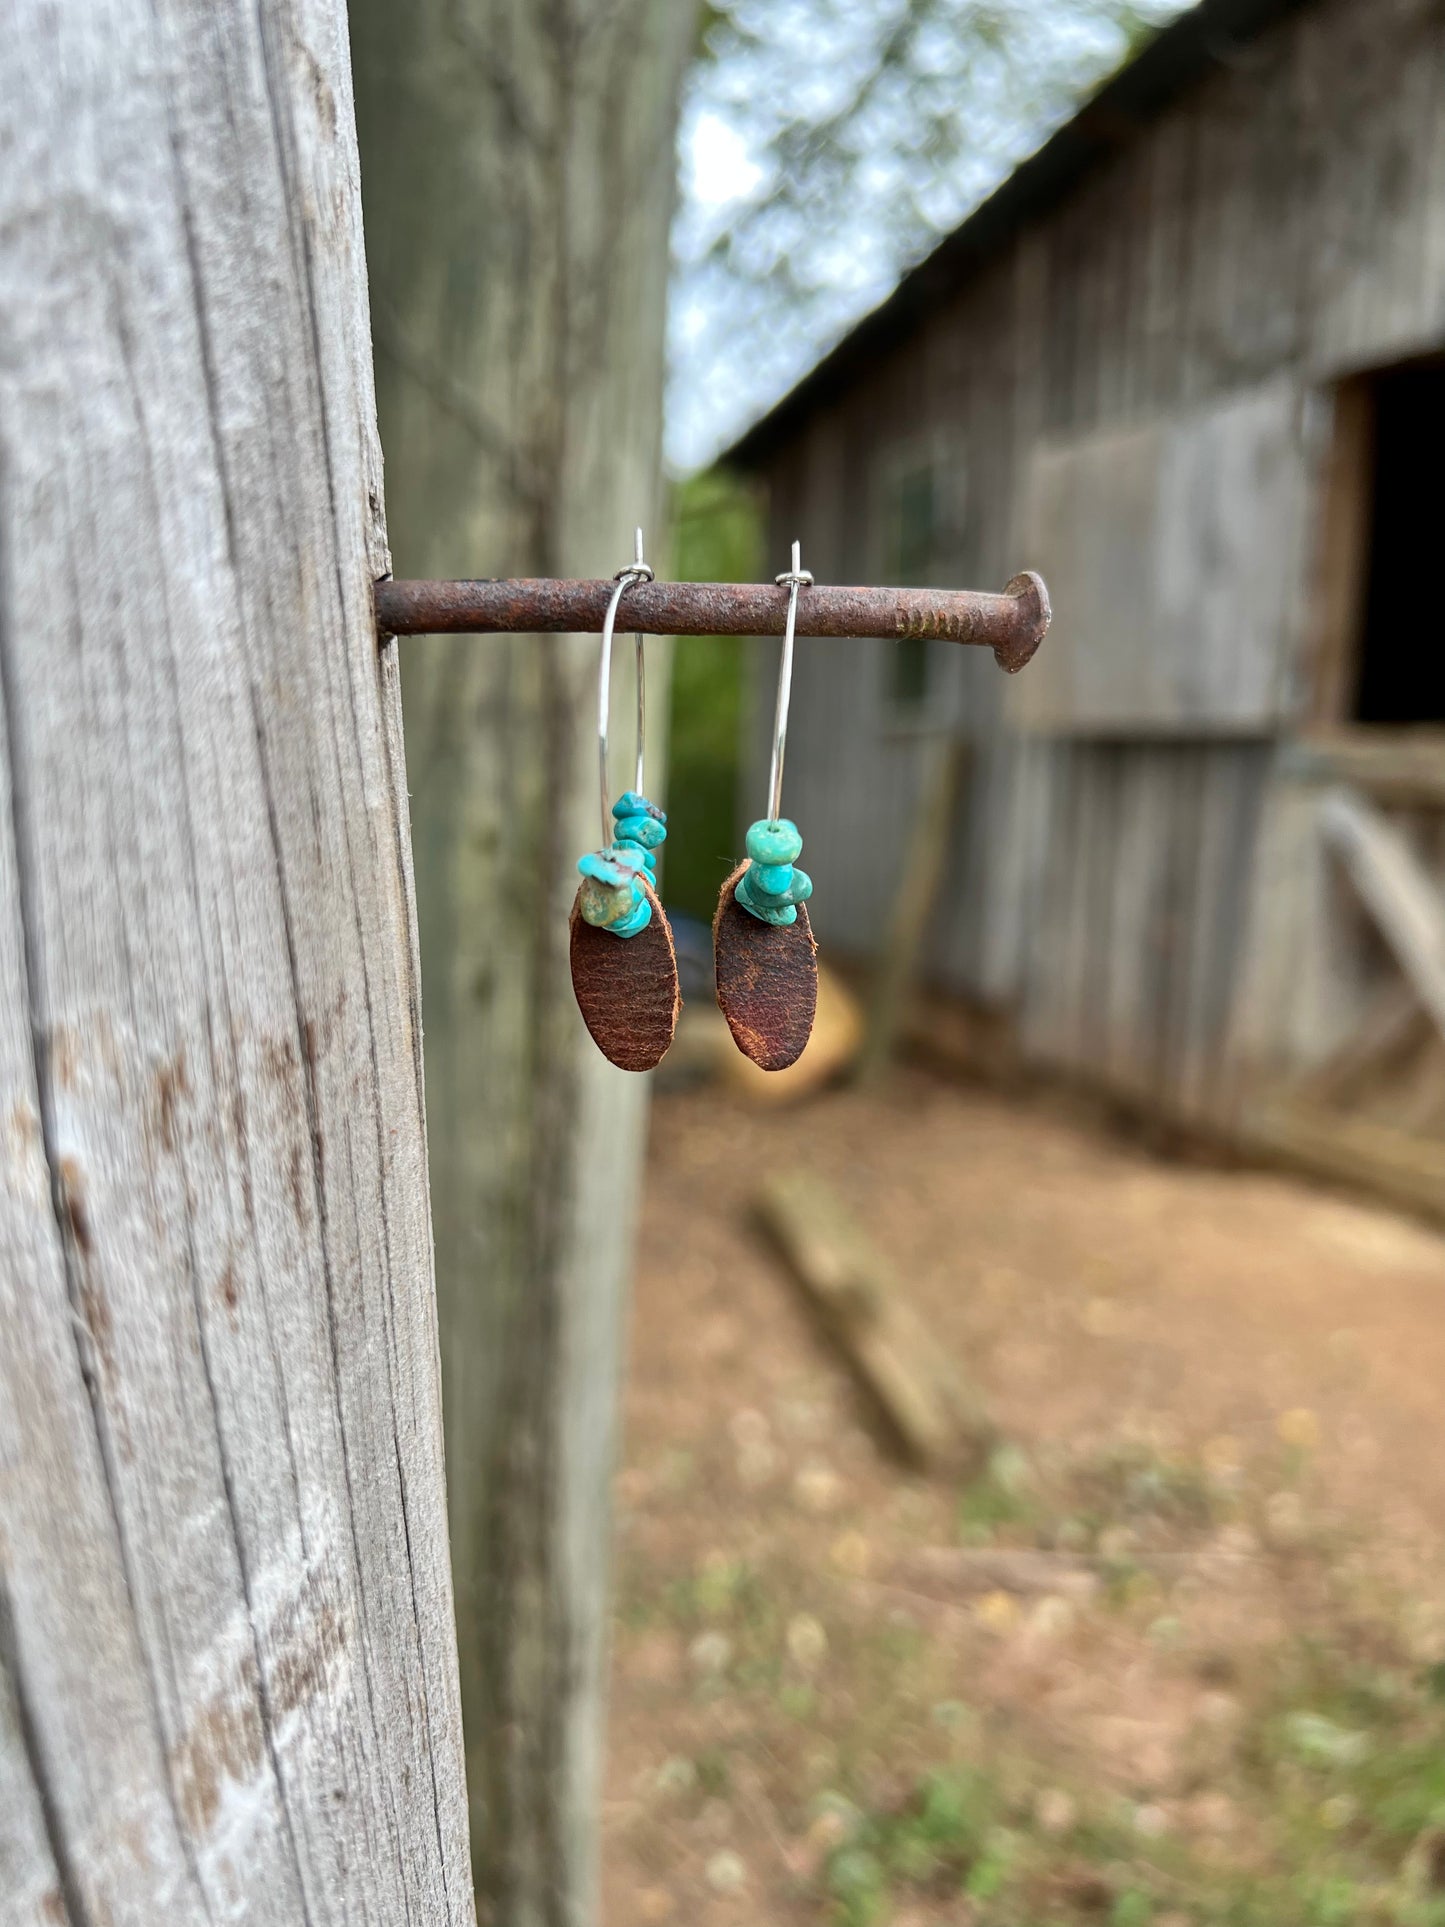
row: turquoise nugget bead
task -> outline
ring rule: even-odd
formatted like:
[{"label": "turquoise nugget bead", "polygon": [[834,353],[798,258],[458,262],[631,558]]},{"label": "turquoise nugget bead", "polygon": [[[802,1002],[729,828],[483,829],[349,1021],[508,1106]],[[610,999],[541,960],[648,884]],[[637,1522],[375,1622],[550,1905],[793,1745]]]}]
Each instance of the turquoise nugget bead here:
[{"label": "turquoise nugget bead", "polygon": [[615,888],[633,883],[636,871],[642,867],[639,853],[631,851],[618,851],[615,847],[603,852],[592,852],[579,859],[577,867],[580,875]]},{"label": "turquoise nugget bead", "polygon": [[758,894],[753,881],[756,872],[750,867],[740,879],[735,890],[736,901],[746,910],[760,921],[779,926],[791,925],[796,919],[796,908],[790,903]]},{"label": "turquoise nugget bead", "polygon": [[648,918],[636,922],[638,904],[646,901],[638,873],[645,874],[644,853],[633,848],[614,845],[605,851],[589,853],[579,860],[577,867],[584,880],[579,896],[580,911],[584,921],[596,927],[610,930],[617,934],[632,934],[644,927]]},{"label": "turquoise nugget bead", "polygon": [[583,857],[577,866],[586,880],[581,893],[580,910],[585,921],[624,939],[638,934],[651,923],[652,910],[641,879],[652,882],[656,875],[655,849],[666,839],[665,814],[637,792],[629,790],[611,807],[615,823],[613,841],[607,849]]},{"label": "turquoise nugget bead", "polygon": [[746,845],[750,863],[735,888],[735,900],[753,916],[771,925],[788,926],[796,922],[798,904],[812,897],[813,883],[804,871],[794,868],[794,859],[801,854],[802,839],[795,825],[786,819],[756,821],[747,832]]},{"label": "turquoise nugget bead", "polygon": [[667,818],[664,812],[635,790],[627,790],[612,807],[612,815],[617,818],[640,813],[649,815],[665,826]]},{"label": "turquoise nugget bead", "polygon": [[778,927],[787,927],[796,922],[797,910],[793,905],[775,902],[760,908],[755,902],[745,905],[757,919]]},{"label": "turquoise nugget bead", "polygon": [[803,843],[795,824],[785,819],[775,821],[761,820],[749,827],[745,841],[746,854],[755,862],[767,866],[790,864],[801,854]]},{"label": "turquoise nugget bead", "polygon": [[640,895],[638,902],[630,913],[623,919],[609,927],[612,934],[625,938],[639,934],[650,923],[652,915],[652,906],[646,895]]},{"label": "turquoise nugget bead", "polygon": [[641,890],[632,878],[620,884],[614,884],[585,875],[578,894],[579,909],[584,921],[597,928],[612,928],[633,914]]},{"label": "turquoise nugget bead", "polygon": [[666,837],[666,826],[654,816],[639,812],[626,814],[617,820],[615,835],[616,840],[634,844],[643,849],[652,850],[661,845]]},{"label": "turquoise nugget bead", "polygon": [[611,929],[634,913],[635,908],[630,891],[603,884],[589,878],[584,880],[579,891],[579,909],[583,920],[591,926],[603,929]]},{"label": "turquoise nugget bead", "polygon": [[650,878],[655,874],[656,860],[651,851],[632,844],[618,841],[613,843],[605,854],[613,863],[626,868],[634,875],[646,875]]},{"label": "turquoise nugget bead", "polygon": [[778,864],[762,864],[754,863],[749,872],[756,889],[764,895],[776,898],[789,896],[795,873],[792,863]]}]

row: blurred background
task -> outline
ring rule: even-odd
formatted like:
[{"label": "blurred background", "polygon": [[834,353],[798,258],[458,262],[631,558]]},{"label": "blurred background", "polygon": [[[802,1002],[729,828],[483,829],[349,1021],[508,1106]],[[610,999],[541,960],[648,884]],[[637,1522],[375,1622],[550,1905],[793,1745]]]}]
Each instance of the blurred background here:
[{"label": "blurred background", "polygon": [[[1000,588],[1022,568],[1045,576],[1056,618],[1037,660],[1013,679],[985,652],[925,638],[798,642],[783,809],[801,828],[823,970],[815,1038],[795,1069],[768,1078],[738,1056],[712,1000],[710,918],[749,821],[763,814],[778,645],[705,638],[649,647],[655,780],[670,817],[661,873],[686,999],[676,1042],[654,1079],[626,1079],[593,1052],[572,1003],[564,936],[577,859],[594,840],[595,640],[410,643],[403,674],[417,869],[452,1531],[478,1897],[495,1922],[826,1922],[841,1926],[1445,1922],[1445,1497],[1438,1443],[1445,1265],[1445,686],[1439,612],[1414,567],[1438,529],[1445,384],[1445,14],[1435,0],[828,0],[420,1],[401,26],[378,0],[351,8],[388,511],[397,574],[612,574],[640,521],[660,575],[769,581],[796,540],[818,581]],[[631,716],[631,649],[617,649],[614,715]]]}]

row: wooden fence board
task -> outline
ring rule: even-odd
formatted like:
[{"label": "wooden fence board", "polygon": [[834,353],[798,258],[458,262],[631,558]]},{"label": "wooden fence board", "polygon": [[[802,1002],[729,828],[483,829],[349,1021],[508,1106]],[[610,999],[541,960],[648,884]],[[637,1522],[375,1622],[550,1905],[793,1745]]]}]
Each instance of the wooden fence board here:
[{"label": "wooden fence board", "polygon": [[1342,786],[1329,792],[1321,803],[1321,821],[1327,840],[1340,858],[1409,981],[1441,1031],[1445,1035],[1445,897],[1414,855],[1404,835],[1359,795]]},{"label": "wooden fence board", "polygon": [[386,567],[344,8],[330,0],[191,0],[159,11],[139,0],[23,9],[0,45],[0,271],[7,465],[1,481],[0,1112],[8,1138],[0,1183],[0,1557],[3,1573],[0,1782],[20,1789],[5,1836],[5,1895],[38,1896],[31,1918],[95,1922],[473,1920],[444,1494],[409,847],[394,647],[377,653],[370,585]]}]

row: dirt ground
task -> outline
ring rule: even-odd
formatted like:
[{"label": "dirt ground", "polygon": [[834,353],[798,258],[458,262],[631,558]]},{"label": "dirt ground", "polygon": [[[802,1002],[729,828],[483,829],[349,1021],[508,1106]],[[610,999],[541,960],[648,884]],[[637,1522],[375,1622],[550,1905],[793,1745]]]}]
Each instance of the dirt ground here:
[{"label": "dirt ground", "polygon": [[[604,1872],[607,1923],[742,1923],[1117,1925],[1445,1922],[1445,1457],[1440,1447],[1445,1357],[1445,1237],[1381,1208],[1275,1177],[1165,1163],[1041,1104],[1012,1104],[902,1071],[880,1096],[834,1093],[787,1112],[759,1113],[714,1090],[659,1098],[654,1114],[622,1462]],[[854,1390],[750,1221],[750,1201],[767,1172],[802,1166],[830,1180],[886,1254],[940,1343],[984,1391],[1003,1441],[973,1476],[925,1479],[902,1469],[868,1429]],[[922,1548],[1029,1548],[1024,1579],[919,1578]]]}]

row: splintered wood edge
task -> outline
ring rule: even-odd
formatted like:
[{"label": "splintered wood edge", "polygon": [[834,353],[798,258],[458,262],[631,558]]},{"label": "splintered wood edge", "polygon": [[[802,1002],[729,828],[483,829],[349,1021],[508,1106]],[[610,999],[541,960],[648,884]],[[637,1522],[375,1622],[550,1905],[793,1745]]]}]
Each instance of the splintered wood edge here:
[{"label": "splintered wood edge", "polygon": [[[569,962],[575,998],[589,1034],[604,1056],[619,1069],[642,1073],[655,1067],[670,1047],[682,1005],[674,942],[670,925],[654,887],[641,877],[642,888],[653,909],[652,919],[646,929],[630,939],[616,938],[587,924],[580,911],[580,885],[569,917]],[[620,946],[624,954],[616,961],[624,965],[629,952],[635,961],[654,960],[658,975],[670,974],[673,994],[670,1012],[664,1016],[659,1008],[643,1032],[626,1027],[626,1013],[619,1002],[617,1023],[609,1028],[595,1002],[579,988],[578,956],[584,962],[583,985],[588,992],[599,991],[601,1002],[617,987],[615,973],[585,968],[588,958],[600,963],[607,951],[593,948],[593,940]],[[635,1042],[641,1034],[646,1040],[644,1049],[626,1049],[627,1040]]]},{"label": "splintered wood edge", "polygon": [[[767,925],[733,902],[737,884],[749,866],[746,859],[728,877],[721,889],[713,926],[716,997],[734,1040],[743,1054],[765,1071],[785,1070],[798,1060],[811,1036],[816,1013],[817,985],[816,944],[804,904],[798,906],[797,922],[790,926]],[[717,962],[724,953],[723,942],[728,912],[732,909],[751,926],[748,933],[759,945],[769,941],[776,952],[776,962],[797,978],[801,967],[811,999],[806,1028],[800,1040],[794,1038],[791,1028],[766,1030],[756,1023],[758,997],[750,998],[754,1011],[729,1009]]]}]

